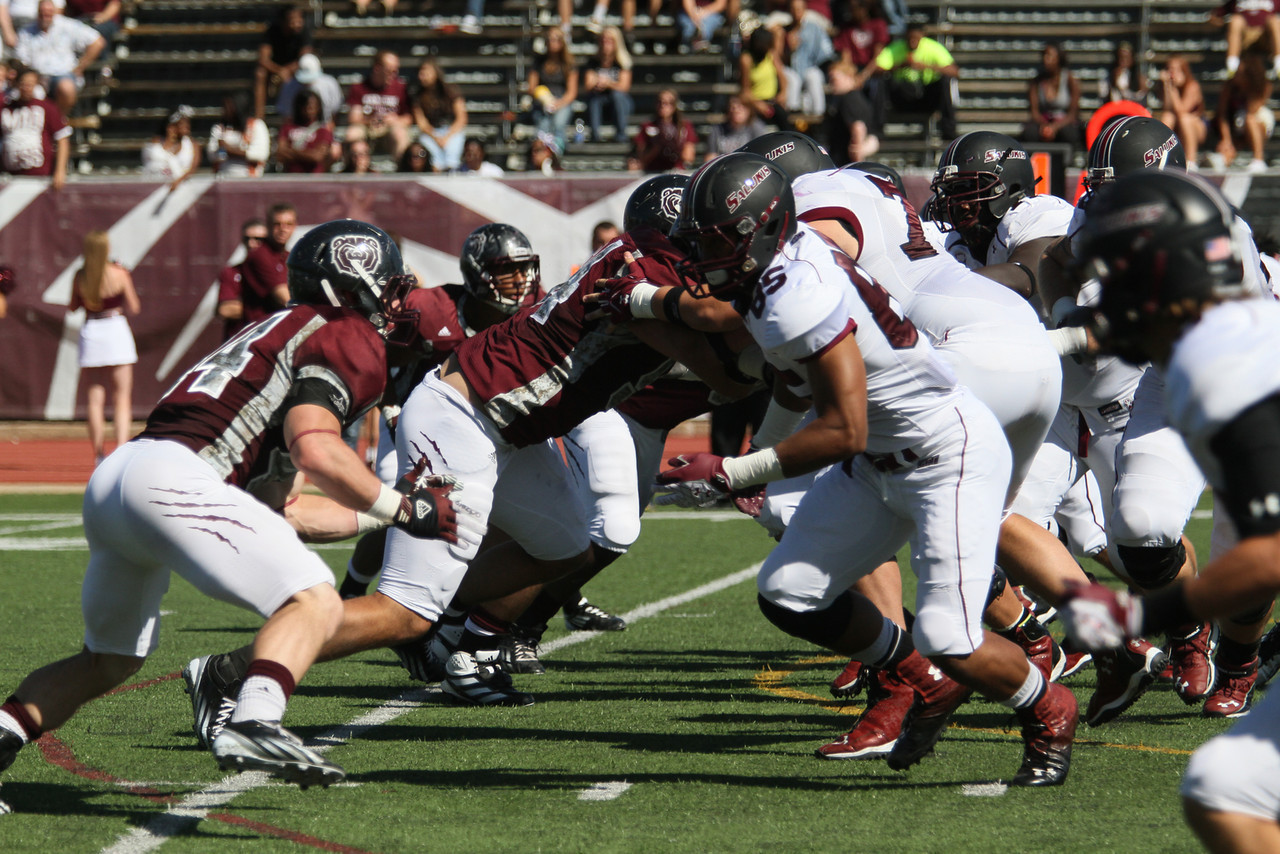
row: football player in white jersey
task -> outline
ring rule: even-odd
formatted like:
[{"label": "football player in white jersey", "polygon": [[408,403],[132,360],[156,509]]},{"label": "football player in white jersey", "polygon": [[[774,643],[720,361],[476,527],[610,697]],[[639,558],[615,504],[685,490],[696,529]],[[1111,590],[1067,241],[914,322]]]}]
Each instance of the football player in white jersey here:
[{"label": "football player in white jersey", "polygon": [[[1024,755],[1014,785],[1060,785],[1067,776],[1076,719],[1075,697],[1060,685],[1048,683],[1015,644],[981,628],[979,621],[992,576],[996,539],[1011,466],[1009,449],[994,415],[961,385],[888,293],[815,229],[795,222],[795,202],[787,175],[756,154],[738,152],[711,161],[691,177],[675,234],[686,247],[705,294],[732,301],[778,376],[775,394],[787,399],[810,398],[816,415],[809,424],[772,447],[732,459],[699,453],[659,477],[671,488],[698,502],[833,464],[801,501],[781,542],[766,561],[758,578],[760,610],[780,629],[894,673],[917,690],[917,697],[887,762],[893,769],[907,768],[932,750],[953,710],[969,693],[953,679],[1015,709],[1023,725]],[[849,586],[910,541],[913,570],[920,579],[914,627],[909,635]],[[647,283],[635,282],[628,297],[635,303],[652,305],[666,296]]]},{"label": "football player in white jersey", "polygon": [[[1242,539],[1236,547],[1206,565],[1199,574],[1140,599],[1096,585],[1077,591],[1063,606],[1069,631],[1094,647],[1118,645],[1125,637],[1267,608],[1280,588],[1280,351],[1280,308],[1273,300],[1249,299],[1243,282],[1247,251],[1232,229],[1232,210],[1212,185],[1184,172],[1143,170],[1124,177],[1099,193],[1087,212],[1077,251],[1102,279],[1102,295],[1091,327],[1102,346],[1131,360],[1151,359],[1166,377],[1165,412],[1213,487],[1216,501],[1226,507]],[[1206,847],[1215,852],[1280,851],[1280,696],[1269,696],[1242,721],[1195,751],[1181,787],[1187,820]]]},{"label": "football player in white jersey", "polygon": [[[954,255],[975,267],[985,263],[984,275],[996,265],[1016,265],[1033,296],[1038,296],[1040,257],[1067,234],[1075,209],[1063,200],[1047,195],[1033,195],[1036,180],[1025,149],[1008,135],[980,130],[956,139],[943,154],[932,184],[936,200],[934,207],[939,221],[952,230],[947,246]],[[1127,420],[1141,370],[1106,357],[1083,364],[1063,358],[1062,408],[1013,505],[1013,511],[1050,528],[1068,492],[1087,470],[1092,470],[1099,483],[1104,519],[1111,515],[1110,501],[1115,482],[1114,453]],[[1097,658],[1098,686],[1086,709],[1085,720],[1095,726],[1112,719],[1136,700],[1154,680],[1166,660],[1161,649],[1137,639],[1129,648]]]}]

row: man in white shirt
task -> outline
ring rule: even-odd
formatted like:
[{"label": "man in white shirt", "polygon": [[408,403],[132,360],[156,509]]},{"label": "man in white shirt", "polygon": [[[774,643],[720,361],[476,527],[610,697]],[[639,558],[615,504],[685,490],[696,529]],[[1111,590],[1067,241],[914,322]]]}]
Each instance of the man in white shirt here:
[{"label": "man in white shirt", "polygon": [[36,22],[23,27],[17,34],[15,54],[23,63],[39,72],[44,80],[45,88],[52,96],[64,115],[69,116],[83,86],[85,72],[97,59],[106,45],[105,39],[88,25],[61,15],[53,0],[39,0]]}]

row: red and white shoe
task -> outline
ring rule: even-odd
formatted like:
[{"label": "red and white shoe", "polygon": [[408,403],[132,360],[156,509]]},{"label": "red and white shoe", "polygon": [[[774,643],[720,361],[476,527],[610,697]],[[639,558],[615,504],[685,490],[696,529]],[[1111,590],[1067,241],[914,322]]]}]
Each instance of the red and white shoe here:
[{"label": "red and white shoe", "polygon": [[844,736],[817,749],[816,756],[826,759],[874,759],[886,756],[892,751],[901,731],[904,718],[915,700],[915,691],[891,671],[874,672],[868,679],[867,707],[853,728]]},{"label": "red and white shoe", "polygon": [[1140,698],[1155,680],[1155,676],[1164,666],[1167,657],[1162,650],[1141,638],[1128,641],[1121,648],[1095,654],[1093,659],[1097,676],[1097,686],[1086,708],[1085,721],[1092,727],[1101,725],[1115,718]]},{"label": "red and white shoe", "polygon": [[1217,629],[1212,623],[1203,623],[1184,637],[1170,637],[1169,658],[1173,676],[1174,690],[1186,704],[1193,705],[1208,696],[1216,681],[1217,671],[1214,656],[1217,646]]}]

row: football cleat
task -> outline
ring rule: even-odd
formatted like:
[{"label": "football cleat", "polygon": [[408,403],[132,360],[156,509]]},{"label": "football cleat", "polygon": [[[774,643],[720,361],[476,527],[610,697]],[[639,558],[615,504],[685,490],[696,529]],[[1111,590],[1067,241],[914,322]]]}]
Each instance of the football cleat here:
[{"label": "football cleat", "polygon": [[1062,649],[1038,622],[1030,620],[1031,626],[1024,624],[1007,633],[1000,633],[1021,648],[1033,665],[1037,667],[1048,681],[1057,681],[1063,673],[1066,657]]},{"label": "football cleat", "polygon": [[1040,700],[1030,707],[1018,710],[1024,744],[1024,753],[1021,766],[1011,782],[1014,786],[1041,787],[1061,785],[1068,776],[1072,746],[1078,718],[1078,705],[1073,693],[1064,686],[1050,683]]},{"label": "football cleat", "polygon": [[391,648],[412,679],[428,683],[440,682],[445,677],[445,664],[451,651],[437,644],[438,634],[433,634]]},{"label": "football cleat", "polygon": [[440,685],[443,692],[456,701],[465,704],[479,706],[528,706],[534,703],[533,695],[513,690],[511,678],[496,665],[497,653],[481,653],[487,660],[482,664],[474,654],[460,651],[452,654],[446,663],[446,674]]},{"label": "football cleat", "polygon": [[345,780],[345,772],[341,767],[327,761],[318,753],[306,747],[299,738],[278,723],[254,720],[226,724],[213,743],[212,750],[221,770],[259,770],[306,788],[312,785],[328,786]]},{"label": "football cleat", "polygon": [[903,720],[900,735],[886,760],[892,770],[903,770],[918,762],[933,749],[947,725],[952,713],[971,695],[971,690],[949,678],[916,651],[896,667],[897,676],[914,689],[915,696],[912,705]]},{"label": "football cleat", "polygon": [[873,681],[875,669],[865,665],[856,659],[852,659],[832,682],[829,689],[832,696],[841,699],[852,698],[861,692],[867,685]]},{"label": "football cleat", "polygon": [[1075,674],[1081,670],[1093,660],[1092,654],[1086,651],[1068,651],[1063,649],[1065,656],[1062,671],[1058,677],[1058,681]]},{"label": "football cleat", "polygon": [[242,675],[236,673],[231,655],[219,654],[196,658],[190,661],[182,672],[185,692],[189,695],[193,712],[193,731],[202,747],[209,749],[218,735],[229,720],[237,705],[237,698],[243,679]]},{"label": "football cleat", "polygon": [[890,671],[877,671],[866,667],[863,672],[869,672],[867,679],[867,707],[849,733],[817,749],[816,754],[820,759],[874,759],[886,756],[892,751],[901,731],[904,719],[916,696],[914,690]]},{"label": "football cleat", "polygon": [[570,631],[624,631],[627,626],[626,621],[621,617],[608,613],[594,605],[584,598],[580,598],[575,604],[564,604],[563,610],[566,629]]},{"label": "football cleat", "polygon": [[1214,718],[1238,718],[1248,713],[1252,707],[1253,692],[1257,682],[1258,659],[1256,658],[1240,670],[1218,666],[1217,677],[1214,688],[1205,701],[1202,711],[1202,716]]},{"label": "football cleat", "polygon": [[1174,678],[1174,689],[1183,702],[1189,705],[1197,703],[1208,695],[1215,684],[1216,668],[1214,657],[1217,645],[1217,628],[1211,623],[1204,623],[1184,637],[1170,637],[1169,656]]},{"label": "football cleat", "polygon": [[1085,719],[1089,726],[1095,727],[1112,720],[1137,701],[1151,685],[1166,663],[1166,654],[1161,650],[1140,637],[1128,641],[1119,649],[1096,653],[1093,658],[1097,675],[1097,686],[1086,708]]},{"label": "football cleat", "polygon": [[1271,627],[1261,639],[1258,652],[1259,663],[1255,688],[1264,688],[1280,669],[1280,624]]},{"label": "football cleat", "polygon": [[513,623],[511,633],[498,637],[499,664],[506,673],[512,674],[516,673],[536,675],[547,672],[538,655],[541,633],[530,632]]},{"label": "football cleat", "polygon": [[1022,606],[1034,614],[1037,621],[1046,626],[1057,617],[1057,609],[1026,587],[1016,586],[1011,588]]},{"label": "football cleat", "polygon": [[19,735],[5,728],[0,728],[0,771],[4,771],[13,764],[19,752],[25,743]]}]

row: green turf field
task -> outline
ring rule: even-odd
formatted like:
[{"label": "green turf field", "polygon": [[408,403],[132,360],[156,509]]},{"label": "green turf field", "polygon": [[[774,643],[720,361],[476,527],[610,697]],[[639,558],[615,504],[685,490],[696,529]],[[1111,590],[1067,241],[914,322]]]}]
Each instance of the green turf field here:
[{"label": "green turf field", "polygon": [[[14,812],[0,817],[0,852],[372,851],[587,852],[629,851],[1106,852],[1174,852],[1199,850],[1182,820],[1176,789],[1190,751],[1227,724],[1203,720],[1167,687],[1156,688],[1118,720],[1097,730],[1081,729],[1067,786],[1051,791],[1001,790],[1021,759],[1016,726],[1007,709],[978,699],[961,708],[935,755],[904,774],[877,762],[819,761],[812,750],[850,727],[858,706],[833,703],[826,684],[844,663],[773,629],[757,611],[750,567],[764,557],[772,542],[748,519],[666,514],[648,520],[636,549],[587,587],[591,601],[632,618],[628,631],[607,635],[548,633],[547,675],[516,678],[539,702],[528,709],[459,709],[406,676],[388,651],[315,667],[293,698],[285,723],[307,739],[327,735],[337,743],[329,755],[348,770],[348,784],[305,792],[249,774],[227,777],[193,742],[188,701],[175,675],[191,657],[241,645],[259,624],[255,616],[206,599],[176,576],[166,600],[161,646],[135,680],[165,680],[93,702],[44,750],[29,746],[2,778],[0,797]],[[0,496],[1,697],[34,667],[76,651],[80,642],[79,581],[86,559],[75,496]],[[1083,706],[1094,687],[1092,668],[1068,680]],[[1202,556],[1208,553],[1208,520],[1196,519],[1189,530]],[[347,551],[332,547],[322,552],[341,576]]]}]

